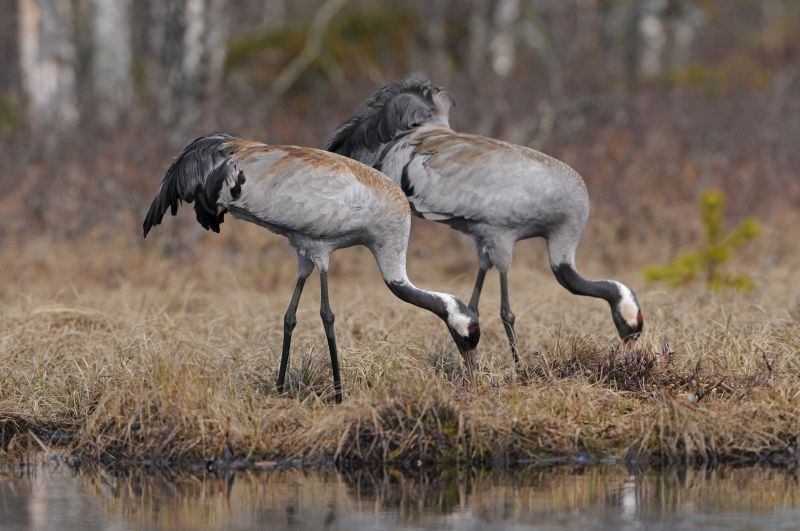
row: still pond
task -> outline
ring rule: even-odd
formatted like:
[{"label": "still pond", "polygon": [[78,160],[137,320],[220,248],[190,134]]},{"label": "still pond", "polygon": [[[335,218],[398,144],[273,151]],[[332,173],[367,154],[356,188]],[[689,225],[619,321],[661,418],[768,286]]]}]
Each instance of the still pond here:
[{"label": "still pond", "polygon": [[564,467],[508,472],[458,472],[409,476],[391,471],[343,473],[332,471],[285,470],[266,472],[238,472],[221,476],[207,473],[170,476],[141,470],[120,475],[102,471],[78,472],[63,466],[18,467],[8,466],[0,469],[0,529],[336,529],[347,530],[370,529],[623,529],[800,529],[800,485],[796,473],[762,468],[718,468],[714,470],[675,469],[638,471],[611,465],[580,468]]}]

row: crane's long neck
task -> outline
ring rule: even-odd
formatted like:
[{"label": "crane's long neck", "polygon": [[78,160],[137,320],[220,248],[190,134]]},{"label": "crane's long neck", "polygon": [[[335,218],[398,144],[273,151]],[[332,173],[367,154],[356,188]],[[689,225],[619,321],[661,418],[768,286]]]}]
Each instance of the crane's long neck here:
[{"label": "crane's long neck", "polygon": [[400,299],[408,303],[425,309],[446,320],[447,316],[446,303],[440,293],[432,292],[416,287],[408,280],[404,282],[392,281],[386,281],[387,285],[394,295]]},{"label": "crane's long neck", "polygon": [[618,282],[606,280],[589,280],[582,277],[576,270],[573,263],[562,263],[551,266],[558,282],[573,294],[604,299],[609,302],[612,306],[618,302],[620,297],[620,288]]},{"label": "crane's long neck", "polygon": [[577,273],[575,266],[575,251],[580,232],[576,231],[578,237],[558,238],[551,238],[547,240],[551,267],[559,283],[574,294],[599,298],[606,300],[610,306],[613,320],[621,338],[626,341],[636,337],[643,330],[643,319],[639,304],[636,296],[630,288],[623,284],[614,280],[587,280]]},{"label": "crane's long neck", "polygon": [[408,303],[427,310],[446,320],[448,316],[448,304],[450,296],[446,294],[424,290],[415,286],[408,278],[406,270],[406,247],[400,244],[393,246],[385,246],[378,249],[373,249],[373,253],[376,259],[382,276],[386,284],[395,296]]},{"label": "crane's long neck", "polygon": [[619,283],[611,280],[589,280],[582,277],[577,271],[575,265],[575,260],[577,245],[580,240],[583,229],[583,223],[575,223],[571,225],[567,225],[547,239],[547,245],[551,268],[559,283],[574,294],[604,299],[613,307],[619,302],[621,293]]},{"label": "crane's long neck", "polygon": [[383,240],[383,244],[371,248],[385,282],[394,295],[405,302],[430,311],[444,321],[467,366],[471,367],[474,361],[472,356],[481,335],[476,315],[454,296],[449,294],[429,291],[418,288],[411,283],[406,274],[406,252],[409,223],[407,219],[405,224],[406,232],[402,235],[397,232]]}]

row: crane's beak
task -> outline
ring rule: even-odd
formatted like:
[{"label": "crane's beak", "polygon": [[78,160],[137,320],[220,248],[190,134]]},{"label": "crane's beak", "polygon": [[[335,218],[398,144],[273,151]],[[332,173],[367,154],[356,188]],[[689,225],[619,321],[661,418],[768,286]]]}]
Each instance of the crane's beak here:
[{"label": "crane's beak", "polygon": [[468,350],[460,350],[460,352],[464,361],[465,366],[467,369],[469,374],[471,375],[475,366],[475,357],[476,349],[470,349]]},{"label": "crane's beak", "polygon": [[628,335],[622,338],[622,341],[626,344],[628,344],[637,340],[641,334],[642,333],[636,332]]},{"label": "crane's beak", "polygon": [[465,339],[449,326],[447,327],[454,341],[456,346],[464,360],[465,365],[467,368],[469,373],[471,374],[475,364],[475,355],[479,339],[471,340]]}]

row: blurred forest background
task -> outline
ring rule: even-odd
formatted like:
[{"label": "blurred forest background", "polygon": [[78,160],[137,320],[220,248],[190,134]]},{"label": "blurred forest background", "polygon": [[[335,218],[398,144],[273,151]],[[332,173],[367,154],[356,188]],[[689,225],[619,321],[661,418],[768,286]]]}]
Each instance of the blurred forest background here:
[{"label": "blurred forest background", "polygon": [[[594,203],[590,230],[618,243],[658,242],[665,256],[702,233],[696,214],[696,199],[705,188],[718,187],[727,192],[732,220],[755,214],[772,230],[796,228],[800,185],[800,2],[789,0],[446,0],[377,2],[365,0],[0,0],[0,212],[0,242],[19,241],[41,234],[63,238],[123,234],[139,242],[141,219],[171,158],[191,139],[210,130],[230,131],[272,143],[324,146],[327,138],[379,85],[418,73],[449,89],[457,100],[451,121],[455,129],[493,136],[539,149],[568,162],[584,176]],[[193,215],[186,211],[181,223],[194,224]]]}]

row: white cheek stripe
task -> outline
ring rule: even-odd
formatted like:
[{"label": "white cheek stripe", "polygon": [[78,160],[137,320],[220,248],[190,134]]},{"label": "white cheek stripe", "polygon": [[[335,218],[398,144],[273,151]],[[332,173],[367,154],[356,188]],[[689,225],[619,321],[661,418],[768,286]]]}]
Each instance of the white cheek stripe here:
[{"label": "white cheek stripe", "polygon": [[462,313],[461,313],[454,297],[450,295],[439,293],[435,294],[442,299],[448,312],[448,324],[459,334],[466,338],[469,334],[468,328],[470,323],[470,317]]},{"label": "white cheek stripe", "polygon": [[621,296],[621,299],[618,306],[620,314],[629,326],[634,329],[637,329],[639,325],[638,320],[639,307],[630,289],[626,286],[618,282],[615,282],[619,288]]}]

